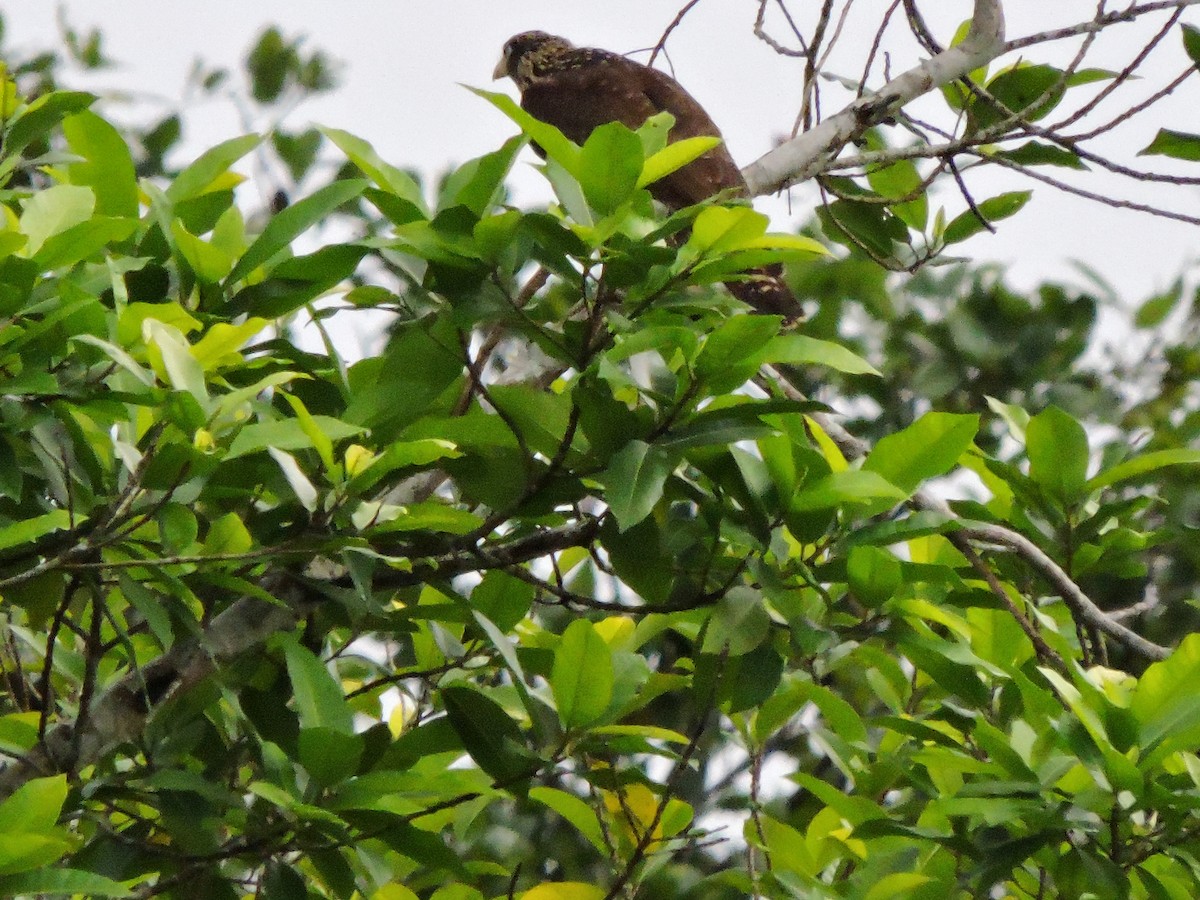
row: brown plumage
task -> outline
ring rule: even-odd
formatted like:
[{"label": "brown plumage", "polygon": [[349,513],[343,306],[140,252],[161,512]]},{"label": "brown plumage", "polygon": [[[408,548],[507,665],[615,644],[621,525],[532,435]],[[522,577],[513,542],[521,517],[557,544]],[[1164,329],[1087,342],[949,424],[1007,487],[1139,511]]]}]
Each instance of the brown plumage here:
[{"label": "brown plumage", "polygon": [[[672,141],[699,136],[721,136],[716,124],[679,83],[662,72],[605,50],[575,47],[565,39],[538,30],[516,35],[506,43],[493,77],[511,77],[521,92],[521,106],[534,117],[558,127],[570,140],[582,145],[596,127],[616,120],[635,130],[654,114],[666,111],[676,119],[667,139]],[[719,195],[749,198],[749,189],[739,169],[723,143],[687,165],[647,187],[653,197],[673,211]],[[790,322],[801,318],[799,303],[781,278],[781,269],[778,265],[749,270],[744,281],[732,281],[725,284],[732,294],[759,312],[784,316]]]}]

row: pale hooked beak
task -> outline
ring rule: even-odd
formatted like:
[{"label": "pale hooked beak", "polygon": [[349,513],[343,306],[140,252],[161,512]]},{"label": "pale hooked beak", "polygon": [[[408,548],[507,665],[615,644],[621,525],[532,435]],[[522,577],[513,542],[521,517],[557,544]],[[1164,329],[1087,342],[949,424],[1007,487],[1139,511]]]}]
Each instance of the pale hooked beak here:
[{"label": "pale hooked beak", "polygon": [[493,72],[493,80],[497,80],[507,76],[507,56],[502,55]]}]

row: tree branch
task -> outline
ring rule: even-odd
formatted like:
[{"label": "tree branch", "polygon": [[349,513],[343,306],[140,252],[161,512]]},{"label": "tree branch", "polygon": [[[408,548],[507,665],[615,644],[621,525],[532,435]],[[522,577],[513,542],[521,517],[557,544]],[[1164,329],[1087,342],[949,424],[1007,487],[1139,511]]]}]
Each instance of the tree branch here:
[{"label": "tree branch", "polygon": [[864,95],[839,112],[808,131],[772,150],[743,170],[752,195],[771,193],[819,174],[849,142],[891,115],[898,108],[940,86],[951,82],[986,64],[1004,52],[1004,19],[1000,0],[974,0],[974,9],[970,31],[962,43],[948,49],[891,80],[877,91]]}]

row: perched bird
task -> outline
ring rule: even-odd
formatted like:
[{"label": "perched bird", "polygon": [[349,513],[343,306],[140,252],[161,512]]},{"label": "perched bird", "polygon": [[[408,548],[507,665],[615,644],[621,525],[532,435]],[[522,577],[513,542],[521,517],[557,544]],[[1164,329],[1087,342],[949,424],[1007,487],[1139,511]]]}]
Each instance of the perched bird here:
[{"label": "perched bird", "polygon": [[[521,106],[533,116],[555,126],[574,142],[582,145],[596,127],[616,120],[635,130],[653,115],[668,111],[675,120],[668,139],[672,141],[699,136],[720,136],[720,131],[699,103],[674,79],[660,71],[604,50],[576,47],[565,39],[538,30],[518,34],[506,42],[502,57],[493,74],[495,78],[511,77],[521,93]],[[702,201],[723,192],[732,197],[749,197],[748,185],[723,143],[648,187],[652,196],[673,211]],[[799,303],[781,277],[781,266],[773,265],[747,271],[745,280],[725,284],[732,294],[761,313],[782,315],[789,323],[802,317]]]}]

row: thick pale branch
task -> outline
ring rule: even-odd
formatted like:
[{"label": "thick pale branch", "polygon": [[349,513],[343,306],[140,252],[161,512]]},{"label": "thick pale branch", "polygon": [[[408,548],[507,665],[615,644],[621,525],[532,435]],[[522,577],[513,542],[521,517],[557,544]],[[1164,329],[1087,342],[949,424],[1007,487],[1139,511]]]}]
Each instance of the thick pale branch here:
[{"label": "thick pale branch", "polygon": [[865,95],[815,127],[771,151],[743,170],[753,196],[770,193],[820,174],[847,144],[909,102],[990,62],[1004,51],[1004,18],[1000,0],[975,0],[971,29],[963,41],[891,80],[877,91]]}]

